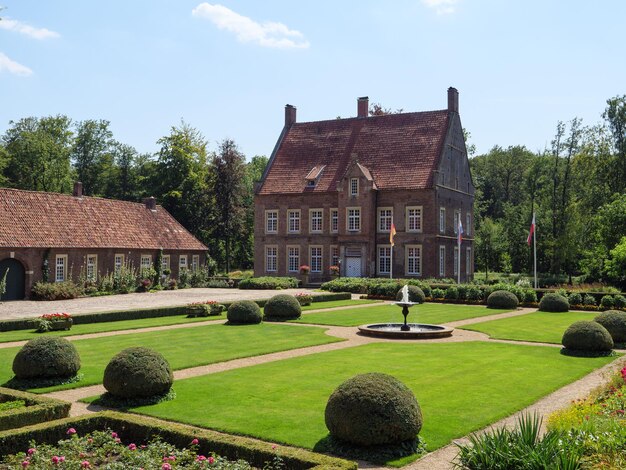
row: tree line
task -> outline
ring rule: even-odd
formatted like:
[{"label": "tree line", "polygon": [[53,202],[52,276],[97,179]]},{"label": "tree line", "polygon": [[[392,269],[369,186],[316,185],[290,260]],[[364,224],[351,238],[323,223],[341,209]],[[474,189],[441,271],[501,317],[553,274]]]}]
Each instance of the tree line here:
[{"label": "tree line", "polygon": [[550,146],[536,153],[521,145],[504,148],[495,145],[488,153],[470,158],[470,165],[476,189],[475,205],[477,268],[484,271],[530,272],[532,268],[532,248],[525,243],[534,211],[536,215],[538,271],[554,275],[581,276],[588,282],[603,281],[624,286],[626,279],[626,95],[607,100],[602,122],[585,127],[580,119],[575,118],[567,122],[558,122]]},{"label": "tree line", "polygon": [[254,218],[253,183],[260,179],[267,162],[266,156],[255,156],[248,162],[233,140],[227,139],[220,142],[216,151],[209,150],[208,142],[197,129],[184,122],[171,127],[169,134],[157,140],[158,151],[153,154],[140,153],[132,146],[115,140],[107,120],[87,120],[75,122],[65,115],[41,117],[29,117],[10,122],[9,127],[0,139],[0,186],[27,190],[71,193],[74,181],[82,181],[84,195],[140,202],[146,197],[152,196],[186,228],[209,248],[209,256],[217,262],[220,268],[228,271],[233,266],[246,269],[252,267]]}]

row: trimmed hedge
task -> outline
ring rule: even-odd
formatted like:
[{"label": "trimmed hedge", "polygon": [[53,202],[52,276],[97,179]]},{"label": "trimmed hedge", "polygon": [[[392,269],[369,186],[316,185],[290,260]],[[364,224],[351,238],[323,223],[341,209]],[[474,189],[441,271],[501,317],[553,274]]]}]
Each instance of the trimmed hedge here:
[{"label": "trimmed hedge", "polygon": [[243,279],[239,282],[238,287],[240,289],[262,289],[269,290],[280,289],[297,288],[299,285],[299,280],[292,277],[278,277],[264,276],[266,277],[249,278]]},{"label": "trimmed hedge", "polygon": [[20,349],[14,358],[12,369],[17,379],[53,378],[60,377],[62,378],[75,376],[80,368],[80,358],[76,347],[69,341],[60,337],[55,337],[45,336],[30,340]]},{"label": "trimmed hedge", "polygon": [[103,385],[109,393],[118,398],[143,398],[166,394],[170,389],[173,383],[173,373],[167,360],[159,352],[143,347],[132,347],[123,350],[113,357],[108,364],[104,372]]},{"label": "trimmed hedge", "polygon": [[67,417],[71,407],[71,403],[58,400],[26,392],[0,387],[0,402],[16,400],[22,400],[26,403],[26,407],[7,411],[0,415],[0,431],[18,428],[39,423],[43,423]]},{"label": "trimmed hedge", "polygon": [[284,461],[286,468],[297,470],[304,469],[312,469],[319,470],[332,468],[340,470],[357,470],[357,463],[287,446],[279,446],[274,449],[272,444],[246,437],[230,435],[214,431],[137,415],[130,416],[119,412],[107,411],[78,417],[68,418],[32,426],[17,430],[0,432],[0,456],[26,451],[29,447],[31,439],[38,443],[56,444],[59,440],[67,438],[67,429],[72,427],[82,434],[109,428],[117,433],[123,442],[141,444],[146,443],[157,436],[166,441],[181,448],[188,447],[192,439],[199,439],[198,452],[207,455],[213,452],[232,460],[243,459],[255,467],[263,468],[265,462],[272,461],[277,454]]},{"label": "trimmed hedge", "polygon": [[498,290],[493,292],[488,296],[487,301],[487,308],[504,309],[513,309],[517,308],[519,303],[518,298],[514,293],[508,291],[502,290]]},{"label": "trimmed hedge", "polygon": [[302,310],[299,301],[294,296],[286,294],[279,294],[268,300],[264,308],[264,319],[268,321],[283,321],[292,320],[300,318]]},{"label": "trimmed hedge", "polygon": [[566,350],[575,352],[580,351],[594,353],[603,353],[612,351],[614,343],[609,332],[600,324],[594,321],[577,321],[568,327],[564,333],[562,339],[562,344]]},{"label": "trimmed hedge", "polygon": [[[423,291],[417,286],[409,285],[408,288],[408,297],[410,302],[420,303],[424,303],[425,299],[425,295]],[[400,289],[396,295],[396,301],[402,301],[402,293]]]},{"label": "trimmed hedge", "polygon": [[626,342],[626,312],[615,310],[607,310],[597,315],[593,320],[606,328],[615,343],[622,343]]},{"label": "trimmed hedge", "polygon": [[233,303],[228,307],[227,318],[229,324],[259,324],[262,320],[262,315],[258,304],[249,300],[241,300]]},{"label": "trimmed hedge", "polygon": [[567,312],[569,309],[569,303],[567,298],[562,295],[555,293],[546,293],[541,299],[539,306],[539,311],[552,312]]}]

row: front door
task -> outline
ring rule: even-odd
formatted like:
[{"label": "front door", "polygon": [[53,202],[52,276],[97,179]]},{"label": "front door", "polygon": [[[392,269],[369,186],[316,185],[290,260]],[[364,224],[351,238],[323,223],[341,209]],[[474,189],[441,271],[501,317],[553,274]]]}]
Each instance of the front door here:
[{"label": "front door", "polygon": [[362,277],[361,264],[361,257],[346,257],[346,277]]},{"label": "front door", "polygon": [[8,258],[0,261],[0,281],[3,279],[6,273],[6,290],[4,294],[0,296],[0,300],[20,300],[24,298],[25,276],[25,271],[23,265],[18,261],[12,258]]}]

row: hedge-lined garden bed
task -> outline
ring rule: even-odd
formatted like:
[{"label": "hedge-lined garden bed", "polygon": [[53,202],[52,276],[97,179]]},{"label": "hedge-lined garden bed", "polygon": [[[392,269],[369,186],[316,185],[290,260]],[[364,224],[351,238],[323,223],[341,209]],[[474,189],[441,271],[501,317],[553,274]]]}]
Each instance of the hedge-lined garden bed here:
[{"label": "hedge-lined garden bed", "polygon": [[245,437],[235,436],[146,417],[131,416],[115,412],[103,412],[75,418],[68,418],[32,426],[17,430],[0,432],[0,456],[26,451],[30,446],[30,442],[56,444],[59,440],[67,438],[68,429],[72,428],[81,435],[100,430],[109,429],[117,433],[122,442],[127,443],[144,444],[158,436],[163,440],[180,448],[187,447],[193,439],[198,439],[198,451],[206,455],[214,452],[219,455],[233,460],[242,459],[259,468],[263,467],[265,463],[273,460],[278,455],[289,469],[316,469],[331,468],[351,470],[357,468],[356,463],[286,446],[278,446]]},{"label": "hedge-lined garden bed", "polygon": [[0,403],[19,400],[24,402],[25,406],[5,411],[0,414],[0,431],[10,430],[39,423],[44,423],[54,420],[67,417],[71,406],[70,403],[50,398],[39,396],[33,394],[0,387]]}]

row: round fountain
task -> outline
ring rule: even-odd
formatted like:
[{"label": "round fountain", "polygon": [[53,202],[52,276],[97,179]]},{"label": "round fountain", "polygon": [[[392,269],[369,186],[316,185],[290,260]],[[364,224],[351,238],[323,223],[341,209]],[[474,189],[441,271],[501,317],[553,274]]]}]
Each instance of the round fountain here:
[{"label": "round fountain", "polygon": [[453,328],[438,325],[414,323],[407,323],[407,317],[409,313],[409,308],[418,303],[409,301],[408,284],[402,288],[402,300],[398,302],[394,302],[395,305],[402,307],[402,314],[404,317],[404,323],[393,323],[381,324],[363,325],[358,327],[360,333],[369,336],[397,339],[428,339],[448,337],[452,335]]}]

